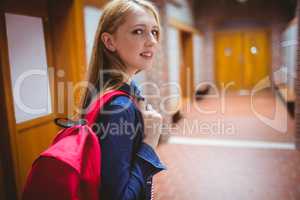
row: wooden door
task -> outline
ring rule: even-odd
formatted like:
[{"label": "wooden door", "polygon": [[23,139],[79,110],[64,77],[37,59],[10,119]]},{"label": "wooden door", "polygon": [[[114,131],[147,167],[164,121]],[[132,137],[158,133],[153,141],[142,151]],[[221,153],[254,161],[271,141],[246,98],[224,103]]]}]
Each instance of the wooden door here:
[{"label": "wooden door", "polygon": [[243,87],[246,89],[250,89],[257,83],[269,75],[270,59],[268,40],[268,35],[266,31],[258,31],[254,30],[252,31],[248,31],[243,34],[243,46],[244,44],[243,51],[244,61],[243,66],[244,70],[243,75]]},{"label": "wooden door", "polygon": [[[244,30],[242,31],[225,31],[216,33],[215,42],[215,50],[216,54],[215,65],[215,71],[216,81],[219,87],[230,86],[228,87],[232,89],[239,90],[246,89],[250,89],[256,85],[260,80],[268,75],[268,70],[270,66],[270,61],[268,38],[268,33],[264,30]],[[233,84],[229,86],[230,83]]]},{"label": "wooden door", "polygon": [[[0,133],[1,149],[1,155],[6,160],[1,163],[5,168],[0,178],[4,179],[5,186],[10,185],[5,189],[6,194],[17,193],[19,199],[29,170],[33,161],[42,151],[48,147],[59,129],[53,122],[54,118],[58,116],[72,117],[80,100],[80,88],[82,84],[76,85],[83,78],[86,71],[83,19],[83,0],[72,1],[68,0],[51,1],[45,0],[5,0],[0,2],[0,82],[0,116],[2,129]],[[27,108],[40,109],[40,105],[46,111],[38,114]],[[42,99],[46,105],[36,104]],[[19,101],[20,97],[24,97],[25,101]],[[7,199],[16,199],[10,195]],[[17,82],[24,80],[26,76],[26,82]],[[20,111],[26,111],[25,115]]]},{"label": "wooden door", "polygon": [[[29,1],[3,1],[4,12],[1,12],[0,20],[1,30],[1,52],[3,60],[1,64],[2,69],[0,74],[3,80],[1,87],[6,95],[1,97],[1,103],[4,103],[7,112],[5,117],[8,124],[7,128],[9,133],[5,136],[1,135],[1,139],[8,137],[10,144],[10,156],[13,160],[13,171],[19,198],[29,170],[33,161],[49,144],[58,130],[58,127],[54,125],[53,120],[56,115],[56,108],[54,87],[55,77],[51,76],[51,72],[55,71],[54,66],[52,43],[51,32],[48,10],[48,1],[44,0],[33,0]],[[45,111],[38,114],[31,111],[40,109],[35,105],[43,105],[45,99],[48,99]],[[42,92],[45,88],[48,92]]]},{"label": "wooden door", "polygon": [[228,31],[228,32],[217,33],[215,42],[216,46],[215,50],[216,54],[216,78],[217,82],[220,87],[225,87],[227,86],[231,88],[239,89],[241,86],[241,78],[240,74],[242,70],[242,62],[241,58],[242,46],[242,33],[238,32],[232,32]]}]

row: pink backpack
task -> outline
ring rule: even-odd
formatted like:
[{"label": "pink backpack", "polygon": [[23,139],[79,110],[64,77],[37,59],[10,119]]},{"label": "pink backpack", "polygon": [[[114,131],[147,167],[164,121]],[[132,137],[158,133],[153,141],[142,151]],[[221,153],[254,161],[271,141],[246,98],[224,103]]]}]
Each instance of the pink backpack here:
[{"label": "pink backpack", "polygon": [[99,115],[100,109],[114,97],[122,95],[130,97],[127,93],[119,90],[114,90],[106,93],[93,103],[91,108],[86,117],[87,124],[81,125],[75,125],[60,131],[49,148],[40,154],[33,164],[23,191],[22,200],[99,200],[100,175],[101,169],[101,151],[99,142],[97,136],[90,127]]}]

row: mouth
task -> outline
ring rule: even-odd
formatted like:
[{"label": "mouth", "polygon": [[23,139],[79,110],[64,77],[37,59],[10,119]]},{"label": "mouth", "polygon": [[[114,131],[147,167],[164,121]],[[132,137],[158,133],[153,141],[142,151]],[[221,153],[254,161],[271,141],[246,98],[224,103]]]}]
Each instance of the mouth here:
[{"label": "mouth", "polygon": [[145,51],[145,52],[140,53],[140,56],[146,59],[151,59],[153,56],[153,52],[149,51]]}]

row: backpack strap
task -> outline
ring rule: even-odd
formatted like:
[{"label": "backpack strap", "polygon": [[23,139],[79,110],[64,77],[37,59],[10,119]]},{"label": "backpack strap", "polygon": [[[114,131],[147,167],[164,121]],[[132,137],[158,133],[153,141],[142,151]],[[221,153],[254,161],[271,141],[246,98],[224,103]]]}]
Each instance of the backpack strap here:
[{"label": "backpack strap", "polygon": [[115,97],[120,96],[126,96],[130,98],[131,99],[133,99],[133,97],[132,97],[125,92],[124,92],[120,90],[111,90],[113,91],[109,91],[100,96],[91,106],[88,112],[85,117],[86,122],[87,120],[87,125],[91,125],[95,122],[97,117],[99,114],[102,107],[112,99]]},{"label": "backpack strap", "polygon": [[136,102],[133,97],[126,93],[126,92],[119,90],[112,90],[105,93],[98,97],[98,98],[91,106],[88,112],[85,116],[85,119],[81,119],[77,121],[74,121],[70,119],[66,118],[56,118],[54,119],[54,123],[59,126],[65,128],[69,128],[78,125],[92,125],[95,121],[97,117],[100,112],[101,108],[112,99],[115,97],[120,96],[126,96],[130,98],[136,105]]},{"label": "backpack strap", "polygon": [[72,120],[68,118],[55,118],[54,121],[54,123],[58,126],[65,128],[69,128],[73,126],[80,125],[85,125],[86,123],[85,119],[79,119],[78,121]]}]

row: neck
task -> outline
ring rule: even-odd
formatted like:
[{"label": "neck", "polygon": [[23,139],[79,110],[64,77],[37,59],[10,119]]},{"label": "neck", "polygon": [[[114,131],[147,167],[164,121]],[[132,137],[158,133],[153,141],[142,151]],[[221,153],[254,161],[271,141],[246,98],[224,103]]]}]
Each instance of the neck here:
[{"label": "neck", "polygon": [[133,77],[129,76],[126,82],[126,83],[130,85],[132,80],[132,78]]},{"label": "neck", "polygon": [[130,84],[132,80],[134,75],[136,72],[137,71],[132,71],[130,72],[131,71],[127,72],[127,78],[126,76],[127,80],[126,83]]}]

